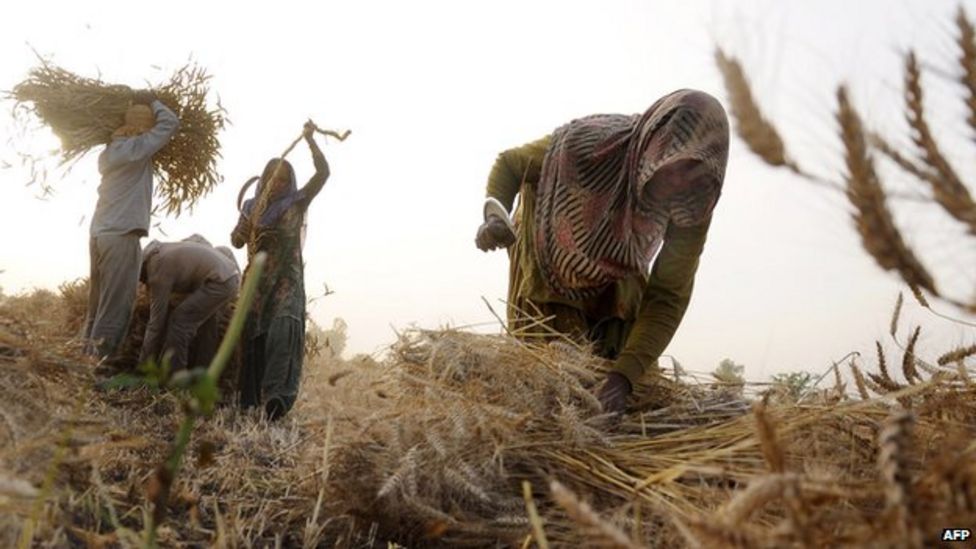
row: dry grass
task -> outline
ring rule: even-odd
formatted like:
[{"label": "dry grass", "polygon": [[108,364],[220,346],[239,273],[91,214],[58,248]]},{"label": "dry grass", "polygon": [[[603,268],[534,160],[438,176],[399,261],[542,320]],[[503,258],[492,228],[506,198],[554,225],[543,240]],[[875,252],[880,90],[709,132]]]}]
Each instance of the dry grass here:
[{"label": "dry grass", "polygon": [[[607,363],[571,345],[526,346],[510,338],[447,330],[404,333],[386,360],[312,361],[307,368],[301,400],[287,422],[274,426],[226,407],[193,433],[193,458],[173,488],[169,517],[160,531],[162,545],[265,546],[269,545],[367,547],[387,538],[411,546],[514,546],[535,538],[521,486],[528,481],[542,534],[551,546],[744,547],[900,546],[903,531],[931,545],[945,524],[969,524],[976,520],[976,448],[969,443],[976,431],[976,392],[966,358],[933,374],[919,369],[915,385],[883,396],[862,385],[862,401],[831,389],[809,396],[802,405],[778,395],[759,405],[724,387],[692,382],[640,386],[633,411],[616,423],[603,416],[592,394]],[[67,333],[79,304],[48,291],[0,301],[0,516],[0,542],[9,547],[32,523],[35,546],[109,542],[137,546],[147,508],[146,482],[166,451],[181,414],[175,396],[142,390],[96,391],[93,365],[78,354]],[[911,427],[897,419],[885,428],[896,399],[915,418]],[[42,322],[32,311],[51,311]]]},{"label": "dry grass", "polygon": [[[208,105],[209,76],[203,69],[193,65],[187,65],[176,71],[169,81],[152,89],[158,98],[178,115],[181,125],[175,136],[153,159],[157,190],[163,201],[162,208],[166,213],[179,215],[182,210],[190,208],[222,180],[215,167],[220,154],[218,133],[225,125],[225,112],[219,105],[215,108]],[[7,96],[17,103],[16,113],[35,118],[49,127],[60,138],[62,161],[69,162],[78,159],[91,149],[108,143],[114,130],[121,126],[134,92],[129,87],[109,84],[97,79],[83,77],[42,60]]]}]

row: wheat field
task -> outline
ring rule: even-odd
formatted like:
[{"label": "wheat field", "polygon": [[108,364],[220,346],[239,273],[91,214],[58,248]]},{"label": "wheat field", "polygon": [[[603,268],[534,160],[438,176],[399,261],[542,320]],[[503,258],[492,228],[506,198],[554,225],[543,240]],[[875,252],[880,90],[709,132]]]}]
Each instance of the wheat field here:
[{"label": "wheat field", "polygon": [[[976,346],[925,349],[919,328],[903,323],[901,294],[893,311],[888,335],[899,351],[851,358],[836,364],[808,390],[798,395],[781,384],[737,382],[672,367],[638,388],[622,418],[605,416],[594,394],[610,363],[566,341],[528,344],[506,335],[484,335],[456,329],[413,329],[400,334],[384,356],[343,359],[323,350],[322,340],[309,337],[301,398],[285,422],[270,424],[233,406],[234,368],[222,379],[223,405],[193,428],[184,466],[167,487],[161,522],[152,520],[160,494],[159,473],[187,410],[185,394],[152,386],[110,387],[104,381],[114,374],[131,371],[147,313],[143,295],[120,363],[99,365],[81,354],[77,336],[87,304],[84,281],[0,299],[0,544],[4,547],[143,547],[150,539],[163,547],[595,547],[809,548],[832,547],[918,548],[940,546],[943,529],[976,526]],[[744,64],[720,47],[715,55],[738,136],[763,162],[844,195],[863,247],[879,268],[904,280],[907,295],[935,315],[976,310],[972,297],[949,293],[937,267],[924,260],[892,213],[893,193],[879,165],[896,168],[916,182],[927,203],[976,235],[976,201],[929,120],[924,65],[913,51],[904,54],[903,113],[909,136],[878,134],[852,99],[851,84],[840,83],[832,91],[841,176],[826,175],[794,155],[751,87]],[[976,30],[962,9],[955,19],[957,85],[976,133]]]},{"label": "wheat field", "polygon": [[[873,365],[837,364],[832,385],[798,398],[765,385],[736,386],[666,369],[661,383],[640,387],[630,410],[619,422],[602,415],[593,393],[606,362],[571,344],[528,346],[511,338],[447,330],[404,332],[381,362],[363,356],[346,362],[311,350],[301,399],[289,421],[273,425],[225,406],[194,430],[186,467],[174,484],[158,537],[160,546],[289,547],[459,546],[758,547],[921,547],[936,544],[942,528],[976,522],[976,392],[968,347],[925,359],[910,336],[898,371],[880,353]],[[164,459],[182,414],[177,394],[145,388],[105,389],[97,381],[106,374],[79,353],[72,336],[78,321],[77,291],[65,284],[61,294],[41,291],[0,301],[0,448],[0,542],[5,546],[142,546],[155,468]],[[31,312],[40,308],[53,312],[41,321]]]}]

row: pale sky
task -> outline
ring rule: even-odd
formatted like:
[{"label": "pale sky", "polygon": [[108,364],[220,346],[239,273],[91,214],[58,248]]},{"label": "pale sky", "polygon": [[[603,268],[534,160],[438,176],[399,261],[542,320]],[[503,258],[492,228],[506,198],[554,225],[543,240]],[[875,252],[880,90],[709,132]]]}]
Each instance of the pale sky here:
[{"label": "pale sky", "polygon": [[[294,139],[309,116],[321,126],[354,131],[346,142],[323,145],[333,175],[311,208],[305,252],[307,293],[312,297],[326,284],[336,293],[312,304],[312,317],[326,328],[337,315],[349,323],[348,354],[379,351],[394,339],[393,327],[485,324],[482,331],[499,331],[481,296],[503,311],[508,259],[504,252],[482,253],[474,247],[488,172],[497,152],[542,136],[572,118],[593,113],[642,112],[659,96],[681,87],[699,88],[726,100],[711,54],[717,41],[744,59],[762,102],[797,155],[822,174],[836,176],[841,165],[831,115],[835,84],[848,79],[869,122],[901,132],[899,53],[912,45],[936,68],[952,68],[951,21],[958,3],[946,0],[712,1],[549,1],[276,2],[267,4],[170,1],[137,7],[131,2],[7,2],[0,24],[0,89],[11,89],[36,62],[28,44],[68,70],[138,87],[163,81],[191,56],[213,74],[212,86],[234,122],[222,135],[224,183],[187,216],[159,221],[171,240],[199,232],[216,244],[226,244],[237,216],[233,202],[242,183]],[[798,369],[821,371],[850,351],[870,352],[875,338],[884,338],[897,292],[902,289],[893,275],[883,274],[861,250],[842,197],[763,166],[735,139],[723,191],[702,261],[691,306],[669,350],[687,369],[709,371],[726,356],[746,365],[750,379]],[[8,143],[0,157],[14,166],[1,170],[0,285],[7,294],[36,287],[49,287],[88,274],[88,228],[98,182],[94,151],[67,174],[50,177],[57,194],[41,202]],[[897,207],[898,219],[946,285],[973,295],[972,245],[933,208],[908,205]],[[952,345],[974,342],[973,332],[926,315],[909,301],[903,319],[923,323],[922,348],[936,355]],[[951,143],[962,144],[968,134],[956,120],[958,90],[945,86],[930,99],[941,134]],[[58,145],[48,132],[15,137],[7,102],[0,114],[0,128],[21,150],[48,150]],[[303,144],[290,155],[302,183],[312,174],[308,151]],[[971,166],[976,149],[957,148],[957,163]],[[157,227],[150,237],[167,239]],[[964,2],[975,15],[976,2]]]}]

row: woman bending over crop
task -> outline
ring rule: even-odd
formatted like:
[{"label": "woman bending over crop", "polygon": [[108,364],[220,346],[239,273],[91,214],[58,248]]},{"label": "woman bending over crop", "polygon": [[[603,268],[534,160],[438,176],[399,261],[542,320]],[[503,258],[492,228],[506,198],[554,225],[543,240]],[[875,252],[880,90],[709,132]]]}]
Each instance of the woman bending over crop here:
[{"label": "woman bending over crop", "polygon": [[[719,102],[703,92],[682,89],[658,100],[642,115],[594,115],[571,121],[540,140],[500,153],[489,176],[484,220],[475,240],[481,250],[509,247],[510,261],[508,324],[513,332],[523,336],[546,331],[535,324],[537,319],[548,318],[548,329],[594,345],[597,353],[616,362],[598,394],[606,412],[622,413],[633,387],[645,372],[653,371],[657,360],[673,336],[689,303],[697,269],[714,208],[720,196],[728,153],[729,133],[727,117]],[[517,193],[521,198],[514,225],[507,219]]]}]

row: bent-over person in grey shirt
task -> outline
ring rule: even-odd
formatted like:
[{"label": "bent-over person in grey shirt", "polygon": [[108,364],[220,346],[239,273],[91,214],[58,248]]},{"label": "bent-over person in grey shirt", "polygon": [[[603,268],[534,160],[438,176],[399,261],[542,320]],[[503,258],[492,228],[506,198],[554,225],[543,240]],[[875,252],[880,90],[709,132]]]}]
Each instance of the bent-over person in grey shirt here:
[{"label": "bent-over person in grey shirt", "polygon": [[[154,240],[147,245],[143,254],[142,276],[150,291],[150,314],[140,355],[140,363],[168,352],[172,353],[170,359],[173,372],[187,367],[190,347],[194,341],[197,351],[192,367],[207,365],[215,352],[219,336],[217,332],[217,315],[223,306],[237,296],[240,280],[239,267],[229,249],[213,248],[208,243],[190,240],[163,244]],[[186,294],[185,299],[170,312],[171,297],[175,294]]]},{"label": "bent-over person in grey shirt", "polygon": [[90,229],[90,267],[88,311],[84,336],[90,343],[88,352],[100,358],[116,353],[127,333],[137,289],[141,262],[140,238],[148,235],[153,189],[152,157],[168,143],[179,127],[178,117],[149,92],[138,92],[125,116],[125,124],[114,132],[112,140],[101,154],[98,163],[101,180],[98,190],[98,198]]}]

